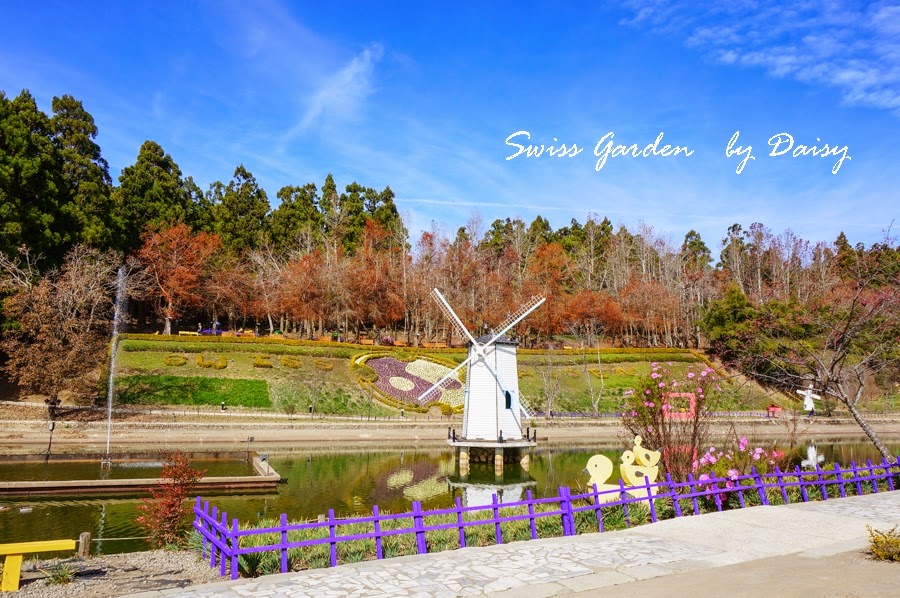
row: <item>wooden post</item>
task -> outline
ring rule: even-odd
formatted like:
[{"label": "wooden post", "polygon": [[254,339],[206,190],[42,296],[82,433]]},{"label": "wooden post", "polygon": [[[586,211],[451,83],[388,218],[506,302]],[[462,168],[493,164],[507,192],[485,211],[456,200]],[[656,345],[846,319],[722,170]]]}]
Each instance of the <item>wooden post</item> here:
[{"label": "wooden post", "polygon": [[82,532],[79,537],[79,543],[77,552],[77,556],[83,558],[89,558],[91,555],[91,536],[90,532]]}]

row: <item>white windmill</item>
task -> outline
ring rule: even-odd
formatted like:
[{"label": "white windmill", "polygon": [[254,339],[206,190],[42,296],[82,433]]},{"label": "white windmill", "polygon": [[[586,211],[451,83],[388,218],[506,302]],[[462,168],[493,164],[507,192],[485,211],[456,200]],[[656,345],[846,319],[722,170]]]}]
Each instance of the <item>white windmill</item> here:
[{"label": "white windmill", "polygon": [[[532,417],[519,395],[516,348],[518,343],[504,335],[546,300],[542,297],[533,297],[498,326],[499,332],[475,338],[464,325],[438,290],[434,288],[432,295],[446,316],[462,336],[469,339],[468,357],[418,398],[420,403],[463,367],[468,366],[466,381],[462,437],[451,440],[457,447],[470,446],[493,447],[498,449],[495,453],[495,471],[498,466],[502,472],[502,448],[535,445],[528,439],[522,424],[523,416]],[[463,460],[468,461],[468,449]]]}]

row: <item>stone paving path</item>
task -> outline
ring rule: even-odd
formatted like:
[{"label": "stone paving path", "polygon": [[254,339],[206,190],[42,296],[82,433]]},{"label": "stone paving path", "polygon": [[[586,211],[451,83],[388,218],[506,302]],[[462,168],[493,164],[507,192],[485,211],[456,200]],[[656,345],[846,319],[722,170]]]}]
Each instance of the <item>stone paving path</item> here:
[{"label": "stone paving path", "polygon": [[801,552],[826,555],[861,549],[867,541],[866,523],[883,530],[900,523],[900,492],[777,507],[761,507],[669,520],[626,530],[466,549],[344,565],[334,568],[275,575],[138,595],[145,598],[162,596],[207,597],[339,597],[343,596],[433,598],[482,595],[543,597],[595,591],[605,587],[671,574],[706,569]]}]

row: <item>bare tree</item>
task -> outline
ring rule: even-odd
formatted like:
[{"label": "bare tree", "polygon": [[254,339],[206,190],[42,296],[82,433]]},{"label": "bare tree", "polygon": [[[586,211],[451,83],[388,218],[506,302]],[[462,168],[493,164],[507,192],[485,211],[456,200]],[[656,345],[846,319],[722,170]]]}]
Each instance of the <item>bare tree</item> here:
[{"label": "bare tree", "polygon": [[750,340],[754,343],[742,358],[744,367],[763,379],[783,387],[797,388],[812,383],[825,400],[833,400],[844,406],[863,431],[885,458],[894,458],[859,409],[869,383],[885,372],[897,368],[900,362],[897,340],[900,336],[900,274],[893,262],[896,249],[888,242],[879,248],[868,251],[858,249],[848,254],[831,256],[830,275],[818,294],[804,308],[792,311],[782,303],[768,303],[761,308]]},{"label": "bare tree", "polygon": [[0,346],[9,358],[4,368],[9,375],[25,392],[46,395],[51,416],[55,415],[61,390],[68,389],[86,395],[97,395],[97,382],[84,376],[89,372],[100,368],[106,359],[120,256],[76,245],[67,255],[61,268],[38,277],[34,259],[24,250],[20,259],[4,258],[0,264],[0,288],[11,293],[2,306],[4,315],[16,325],[6,332]]}]

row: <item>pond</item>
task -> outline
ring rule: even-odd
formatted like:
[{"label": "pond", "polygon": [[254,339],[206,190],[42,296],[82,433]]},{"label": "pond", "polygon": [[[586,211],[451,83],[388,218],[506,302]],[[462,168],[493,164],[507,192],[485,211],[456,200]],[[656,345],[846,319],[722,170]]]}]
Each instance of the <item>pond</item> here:
[{"label": "pond", "polygon": [[[410,509],[413,500],[421,501],[425,509],[451,506],[457,495],[467,504],[489,504],[491,493],[497,492],[501,501],[510,502],[520,499],[529,488],[536,497],[557,495],[559,486],[568,486],[575,490],[586,486],[589,477],[582,472],[589,457],[600,452],[617,462],[622,449],[552,449],[539,447],[532,452],[530,466],[527,472],[518,466],[507,466],[501,487],[491,487],[495,482],[493,466],[473,466],[464,484],[455,474],[454,454],[451,450],[409,451],[300,452],[270,456],[269,462],[288,481],[274,494],[211,497],[210,502],[242,522],[278,517],[284,511],[291,519],[314,518],[332,508],[338,517],[369,512],[376,503],[382,512],[402,512]],[[81,532],[90,531],[97,542],[91,549],[95,554],[145,550],[144,531],[134,523],[140,499],[116,498],[104,499],[84,498],[13,499],[0,501],[0,542],[10,542],[78,537]],[[828,463],[836,461],[843,465],[881,459],[871,443],[819,442],[814,450]],[[91,477],[99,477],[99,464],[79,463],[80,475],[96,470]],[[113,467],[114,474],[130,478],[134,467]],[[807,447],[803,446],[795,453],[796,462],[809,457]],[[9,480],[8,464],[0,464],[0,479]],[[213,470],[212,463],[194,462],[197,467]],[[888,444],[894,455],[900,453],[900,444]],[[54,470],[53,476],[62,475],[61,470]]]}]

